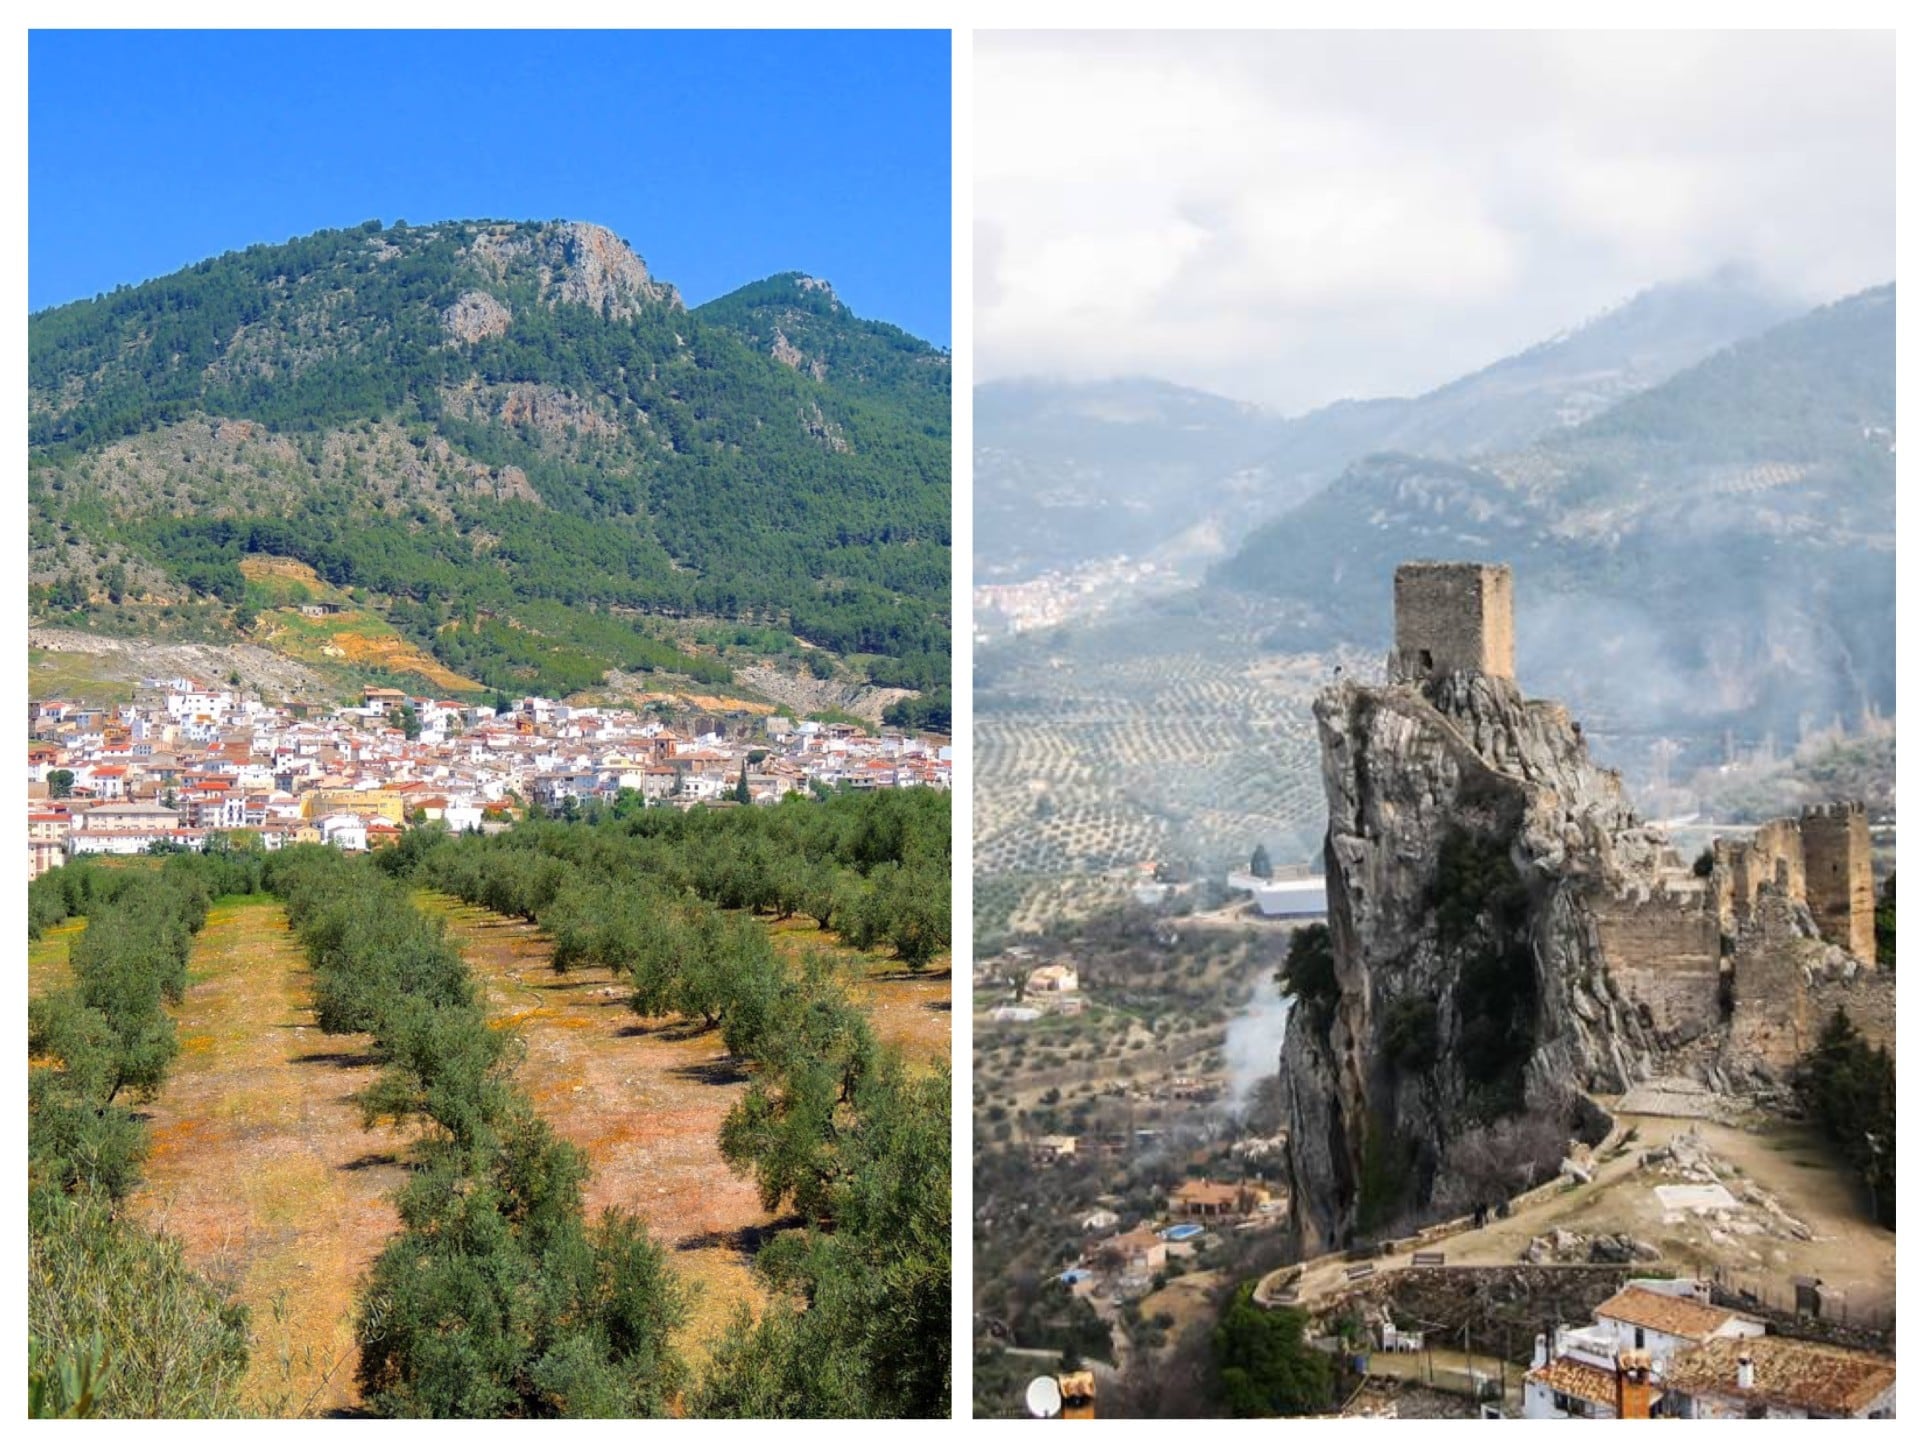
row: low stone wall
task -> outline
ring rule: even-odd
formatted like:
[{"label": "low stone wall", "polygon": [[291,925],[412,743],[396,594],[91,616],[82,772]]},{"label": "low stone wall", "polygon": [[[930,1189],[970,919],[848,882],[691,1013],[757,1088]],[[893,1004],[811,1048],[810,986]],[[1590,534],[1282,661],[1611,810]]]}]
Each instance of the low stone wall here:
[{"label": "low stone wall", "polygon": [[[1285,1305],[1304,1286],[1323,1283],[1329,1276],[1340,1276],[1350,1268],[1392,1257],[1391,1270],[1379,1271],[1378,1276],[1402,1274],[1399,1258],[1432,1249],[1437,1243],[1475,1228],[1474,1217],[1468,1215],[1433,1224],[1407,1236],[1372,1245],[1320,1256],[1262,1277],[1255,1289],[1254,1303],[1266,1307]],[[1509,1215],[1518,1214],[1568,1192],[1583,1183],[1562,1174],[1509,1199],[1505,1206]],[[1606,1136],[1589,1151],[1600,1166],[1615,1158],[1627,1130],[1626,1122],[1594,1106],[1593,1110],[1610,1122]],[[1365,1277],[1337,1280],[1334,1286],[1311,1302],[1316,1310],[1335,1303],[1350,1288],[1375,1283],[1371,1272]]]},{"label": "low stone wall", "polygon": [[1502,1355],[1522,1363],[1530,1361],[1535,1334],[1551,1334],[1556,1325],[1588,1323],[1594,1309],[1632,1278],[1657,1274],[1659,1267],[1608,1265],[1513,1265],[1396,1270],[1360,1282],[1337,1297],[1320,1298],[1308,1304],[1313,1314],[1323,1317],[1341,1311],[1370,1312],[1385,1309],[1402,1328],[1428,1331],[1430,1340],[1459,1346],[1470,1336],[1475,1351]]},{"label": "low stone wall", "polygon": [[1849,1307],[1841,1301],[1839,1315],[1815,1317],[1800,1314],[1788,1304],[1781,1304],[1790,1290],[1786,1278],[1773,1277],[1748,1279],[1732,1277],[1712,1281],[1710,1290],[1713,1303],[1749,1314],[1766,1323],[1771,1333],[1797,1339],[1857,1349],[1883,1351],[1891,1348],[1894,1316],[1893,1308]]}]

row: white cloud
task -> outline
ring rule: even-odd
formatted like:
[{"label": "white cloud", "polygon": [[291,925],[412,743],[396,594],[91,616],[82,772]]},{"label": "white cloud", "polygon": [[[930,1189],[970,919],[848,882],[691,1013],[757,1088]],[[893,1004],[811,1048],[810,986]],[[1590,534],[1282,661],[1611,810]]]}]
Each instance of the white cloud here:
[{"label": "white cloud", "polygon": [[1571,324],[1647,285],[1739,262],[1812,301],[1889,279],[1893,264],[1892,39],[1876,34],[1445,34],[992,34],[979,37],[976,61],[976,349],[982,378],[1035,372],[1085,377],[1144,372],[1294,411],[1347,395],[1421,390]]}]

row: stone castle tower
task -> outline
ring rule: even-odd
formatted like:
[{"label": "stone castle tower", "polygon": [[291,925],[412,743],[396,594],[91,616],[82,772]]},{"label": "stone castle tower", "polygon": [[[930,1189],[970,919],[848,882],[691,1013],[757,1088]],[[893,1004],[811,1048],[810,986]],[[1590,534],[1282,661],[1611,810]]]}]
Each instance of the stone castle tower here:
[{"label": "stone castle tower", "polygon": [[1390,681],[1420,683],[1465,671],[1511,681],[1514,673],[1513,582],[1509,566],[1473,563],[1410,562],[1397,567],[1394,580],[1395,642],[1389,661]]},{"label": "stone castle tower", "polygon": [[1855,802],[1806,807],[1799,824],[1804,858],[1806,903],[1824,939],[1841,946],[1863,963],[1873,964],[1876,954],[1870,836],[1863,807]]}]

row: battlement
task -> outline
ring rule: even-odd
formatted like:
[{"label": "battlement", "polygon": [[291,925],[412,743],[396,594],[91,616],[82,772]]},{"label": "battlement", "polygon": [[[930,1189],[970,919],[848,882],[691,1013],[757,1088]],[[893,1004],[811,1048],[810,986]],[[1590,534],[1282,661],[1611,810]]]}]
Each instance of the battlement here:
[{"label": "battlement", "polygon": [[1403,563],[1395,570],[1395,643],[1389,662],[1390,681],[1420,683],[1465,671],[1511,681],[1514,672],[1513,586],[1511,569],[1505,565],[1427,561]]}]

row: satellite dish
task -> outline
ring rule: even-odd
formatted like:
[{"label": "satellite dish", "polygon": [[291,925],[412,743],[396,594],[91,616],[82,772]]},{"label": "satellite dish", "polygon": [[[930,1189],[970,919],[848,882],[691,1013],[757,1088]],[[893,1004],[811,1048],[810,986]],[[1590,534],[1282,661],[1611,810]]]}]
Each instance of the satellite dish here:
[{"label": "satellite dish", "polygon": [[1059,1415],[1062,1409],[1062,1394],[1057,1380],[1052,1375],[1041,1375],[1031,1381],[1026,1390],[1026,1405],[1030,1414],[1037,1419],[1050,1419]]}]

